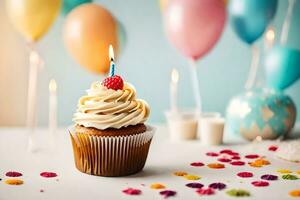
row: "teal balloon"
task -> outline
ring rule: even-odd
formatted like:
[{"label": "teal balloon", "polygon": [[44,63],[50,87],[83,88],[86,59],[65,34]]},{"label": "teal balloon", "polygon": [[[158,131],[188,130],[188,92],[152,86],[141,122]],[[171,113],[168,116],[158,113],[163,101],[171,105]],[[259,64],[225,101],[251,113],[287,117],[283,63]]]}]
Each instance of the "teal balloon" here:
[{"label": "teal balloon", "polygon": [[262,36],[265,30],[273,18],[276,12],[278,2],[275,0],[230,0],[228,8],[230,19],[230,23],[234,31],[240,39],[249,44],[251,44],[255,41]]},{"label": "teal balloon", "polygon": [[295,82],[300,78],[300,52],[299,50],[281,46],[277,46],[273,48],[272,48],[266,56],[265,61],[265,69],[266,73],[267,83],[269,86],[278,90],[282,90],[285,89],[291,85]]},{"label": "teal balloon", "polygon": [[288,96],[279,91],[267,88],[260,88],[247,91],[235,97],[231,100],[227,109],[226,120],[225,134],[240,135],[246,139],[251,140],[255,139],[258,135],[265,139],[275,139],[281,136],[287,136],[291,131],[295,124],[296,118],[296,107],[292,99]]},{"label": "teal balloon", "polygon": [[93,1],[91,0],[63,0],[62,13],[65,15],[67,15],[71,10],[80,5],[85,3],[89,3]]}]

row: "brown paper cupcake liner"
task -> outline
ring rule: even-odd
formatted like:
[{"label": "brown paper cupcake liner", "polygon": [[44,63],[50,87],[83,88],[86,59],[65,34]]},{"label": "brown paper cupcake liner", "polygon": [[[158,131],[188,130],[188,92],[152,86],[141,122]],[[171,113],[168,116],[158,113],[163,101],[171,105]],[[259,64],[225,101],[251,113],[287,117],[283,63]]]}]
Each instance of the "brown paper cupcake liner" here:
[{"label": "brown paper cupcake liner", "polygon": [[69,132],[71,137],[75,162],[76,168],[81,172],[93,175],[113,177],[130,175],[138,172],[142,170],[145,164],[150,146],[155,130],[153,127],[147,126],[147,131],[139,134],[127,136],[116,136],[110,137],[90,135],[75,132],[75,127],[70,127]]}]

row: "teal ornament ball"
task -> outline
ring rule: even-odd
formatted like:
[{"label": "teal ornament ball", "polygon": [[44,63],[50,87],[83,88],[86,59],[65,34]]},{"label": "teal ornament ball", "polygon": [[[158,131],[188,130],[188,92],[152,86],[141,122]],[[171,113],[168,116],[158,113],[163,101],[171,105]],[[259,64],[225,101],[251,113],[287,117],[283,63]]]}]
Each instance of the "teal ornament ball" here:
[{"label": "teal ornament ball", "polygon": [[239,134],[248,140],[252,140],[259,136],[263,139],[275,139],[281,136],[286,136],[291,130],[294,126],[296,117],[296,108],[294,103],[290,97],[286,95],[281,92],[270,89],[264,88],[262,89],[256,89],[247,91],[244,93],[235,97],[231,100],[227,109],[226,118],[226,134]]}]

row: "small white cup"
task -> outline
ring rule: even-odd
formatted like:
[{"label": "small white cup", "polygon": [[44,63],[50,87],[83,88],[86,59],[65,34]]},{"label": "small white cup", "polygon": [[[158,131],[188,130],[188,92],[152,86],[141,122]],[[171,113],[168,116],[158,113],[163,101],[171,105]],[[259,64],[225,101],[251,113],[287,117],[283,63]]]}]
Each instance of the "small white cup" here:
[{"label": "small white cup", "polygon": [[165,113],[168,125],[171,140],[174,141],[191,140],[196,139],[197,136],[198,116],[194,111],[185,111],[171,112],[169,111]]},{"label": "small white cup", "polygon": [[221,117],[221,113],[217,112],[203,112],[205,113],[201,113],[201,116],[198,120],[198,128],[197,133],[200,140],[201,138],[201,119],[206,118],[219,118]]},{"label": "small white cup", "polygon": [[224,118],[218,117],[202,117],[200,121],[200,131],[201,143],[205,145],[220,145],[223,143],[223,139],[224,127],[225,122]]}]

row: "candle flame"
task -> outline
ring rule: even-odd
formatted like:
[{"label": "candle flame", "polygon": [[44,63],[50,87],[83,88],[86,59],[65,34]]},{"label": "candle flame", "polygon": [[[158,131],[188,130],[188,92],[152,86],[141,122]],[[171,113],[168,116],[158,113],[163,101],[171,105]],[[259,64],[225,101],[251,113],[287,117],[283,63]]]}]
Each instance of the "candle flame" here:
[{"label": "candle flame", "polygon": [[176,69],[172,69],[171,76],[171,78],[172,82],[177,83],[179,79],[179,74],[177,70]]},{"label": "candle flame", "polygon": [[49,83],[49,91],[51,92],[55,92],[57,89],[57,84],[55,80],[56,79],[51,79]]},{"label": "candle flame", "polygon": [[113,47],[111,44],[109,47],[109,59],[112,61],[114,61],[114,52]]},{"label": "candle flame", "polygon": [[275,31],[273,27],[269,27],[267,31],[265,36],[267,41],[273,42],[275,39]]}]

